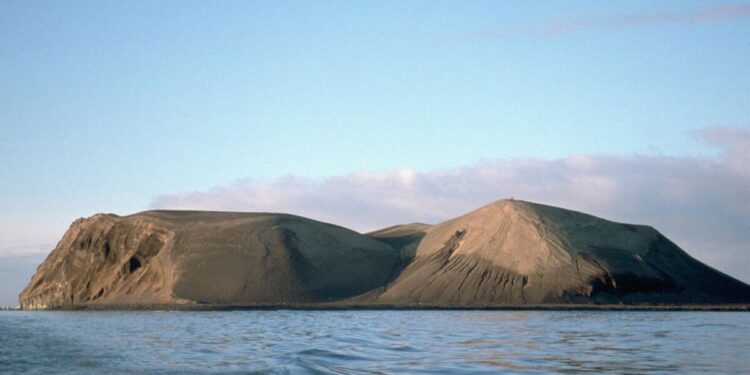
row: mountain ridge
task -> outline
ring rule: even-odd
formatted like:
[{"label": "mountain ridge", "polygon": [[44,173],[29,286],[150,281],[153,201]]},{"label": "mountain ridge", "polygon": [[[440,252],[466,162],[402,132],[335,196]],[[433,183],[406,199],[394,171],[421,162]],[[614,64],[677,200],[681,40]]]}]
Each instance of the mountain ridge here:
[{"label": "mountain ridge", "polygon": [[98,214],[74,222],[19,296],[19,305],[25,309],[75,308],[88,306],[225,305],[254,306],[326,304],[405,307],[422,306],[445,307],[549,305],[729,304],[750,302],[750,286],[697,261],[652,227],[614,222],[580,212],[518,200],[499,200],[457,217],[434,225],[415,223],[392,226],[364,234],[343,227],[289,214],[156,210],[124,216]]}]

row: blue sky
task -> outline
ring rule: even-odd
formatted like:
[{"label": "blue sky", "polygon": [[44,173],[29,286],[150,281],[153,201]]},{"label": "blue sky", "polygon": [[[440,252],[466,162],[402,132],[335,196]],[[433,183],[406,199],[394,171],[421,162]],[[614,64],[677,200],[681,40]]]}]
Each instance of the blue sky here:
[{"label": "blue sky", "polygon": [[213,189],[249,179],[271,184],[286,175],[321,180],[357,172],[388,173],[405,169],[421,172],[449,170],[491,161],[530,158],[554,160],[574,155],[654,155],[689,158],[717,155],[722,149],[695,136],[697,130],[718,125],[744,130],[750,129],[750,3],[711,1],[533,2],[523,1],[246,2],[130,1],[80,2],[8,1],[0,2],[0,182],[0,248],[32,247],[56,241],[73,219],[99,212],[133,213],[166,202],[158,197]]}]

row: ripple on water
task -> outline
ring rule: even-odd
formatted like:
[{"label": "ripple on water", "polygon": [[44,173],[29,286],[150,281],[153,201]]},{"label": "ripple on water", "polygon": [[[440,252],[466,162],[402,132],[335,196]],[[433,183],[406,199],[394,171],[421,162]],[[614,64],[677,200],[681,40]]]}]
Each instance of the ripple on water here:
[{"label": "ripple on water", "polygon": [[184,373],[188,372],[299,373],[504,373],[666,373],[750,373],[747,350],[750,346],[750,314],[737,312],[469,311],[320,311],[266,310],[260,311],[187,312],[0,312],[0,373]]}]

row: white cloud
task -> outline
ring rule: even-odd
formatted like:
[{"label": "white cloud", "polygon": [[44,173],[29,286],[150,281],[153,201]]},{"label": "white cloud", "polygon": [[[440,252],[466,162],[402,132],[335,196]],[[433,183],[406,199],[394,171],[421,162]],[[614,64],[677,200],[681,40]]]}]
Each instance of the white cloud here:
[{"label": "white cloud", "polygon": [[511,197],[579,210],[614,220],[653,225],[696,257],[736,277],[750,282],[750,132],[735,128],[714,127],[700,130],[696,136],[721,148],[721,152],[714,156],[681,157],[657,155],[576,155],[557,160],[523,159],[489,161],[461,168],[426,172],[404,169],[386,173],[360,172],[319,180],[290,176],[266,183],[246,179],[227,186],[218,186],[210,190],[158,197],[151,205],[156,208],[288,212],[364,231],[400,223],[417,221],[435,223],[461,214],[498,199]]}]

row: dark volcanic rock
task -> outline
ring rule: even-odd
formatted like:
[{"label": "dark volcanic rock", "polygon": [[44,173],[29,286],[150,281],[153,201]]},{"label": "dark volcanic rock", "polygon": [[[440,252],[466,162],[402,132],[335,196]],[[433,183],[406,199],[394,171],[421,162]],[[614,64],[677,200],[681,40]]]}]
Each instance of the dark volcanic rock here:
[{"label": "dark volcanic rock", "polygon": [[364,235],[343,228],[291,215],[184,211],[151,211],[124,217],[101,214],[75,222],[20,295],[21,308],[63,308],[90,305],[213,304],[246,305],[327,304],[381,306],[483,306],[559,304],[719,304],[750,303],[750,287],[697,261],[651,227],[616,223],[577,212],[520,201],[499,201],[438,225],[412,224],[391,227]]}]

